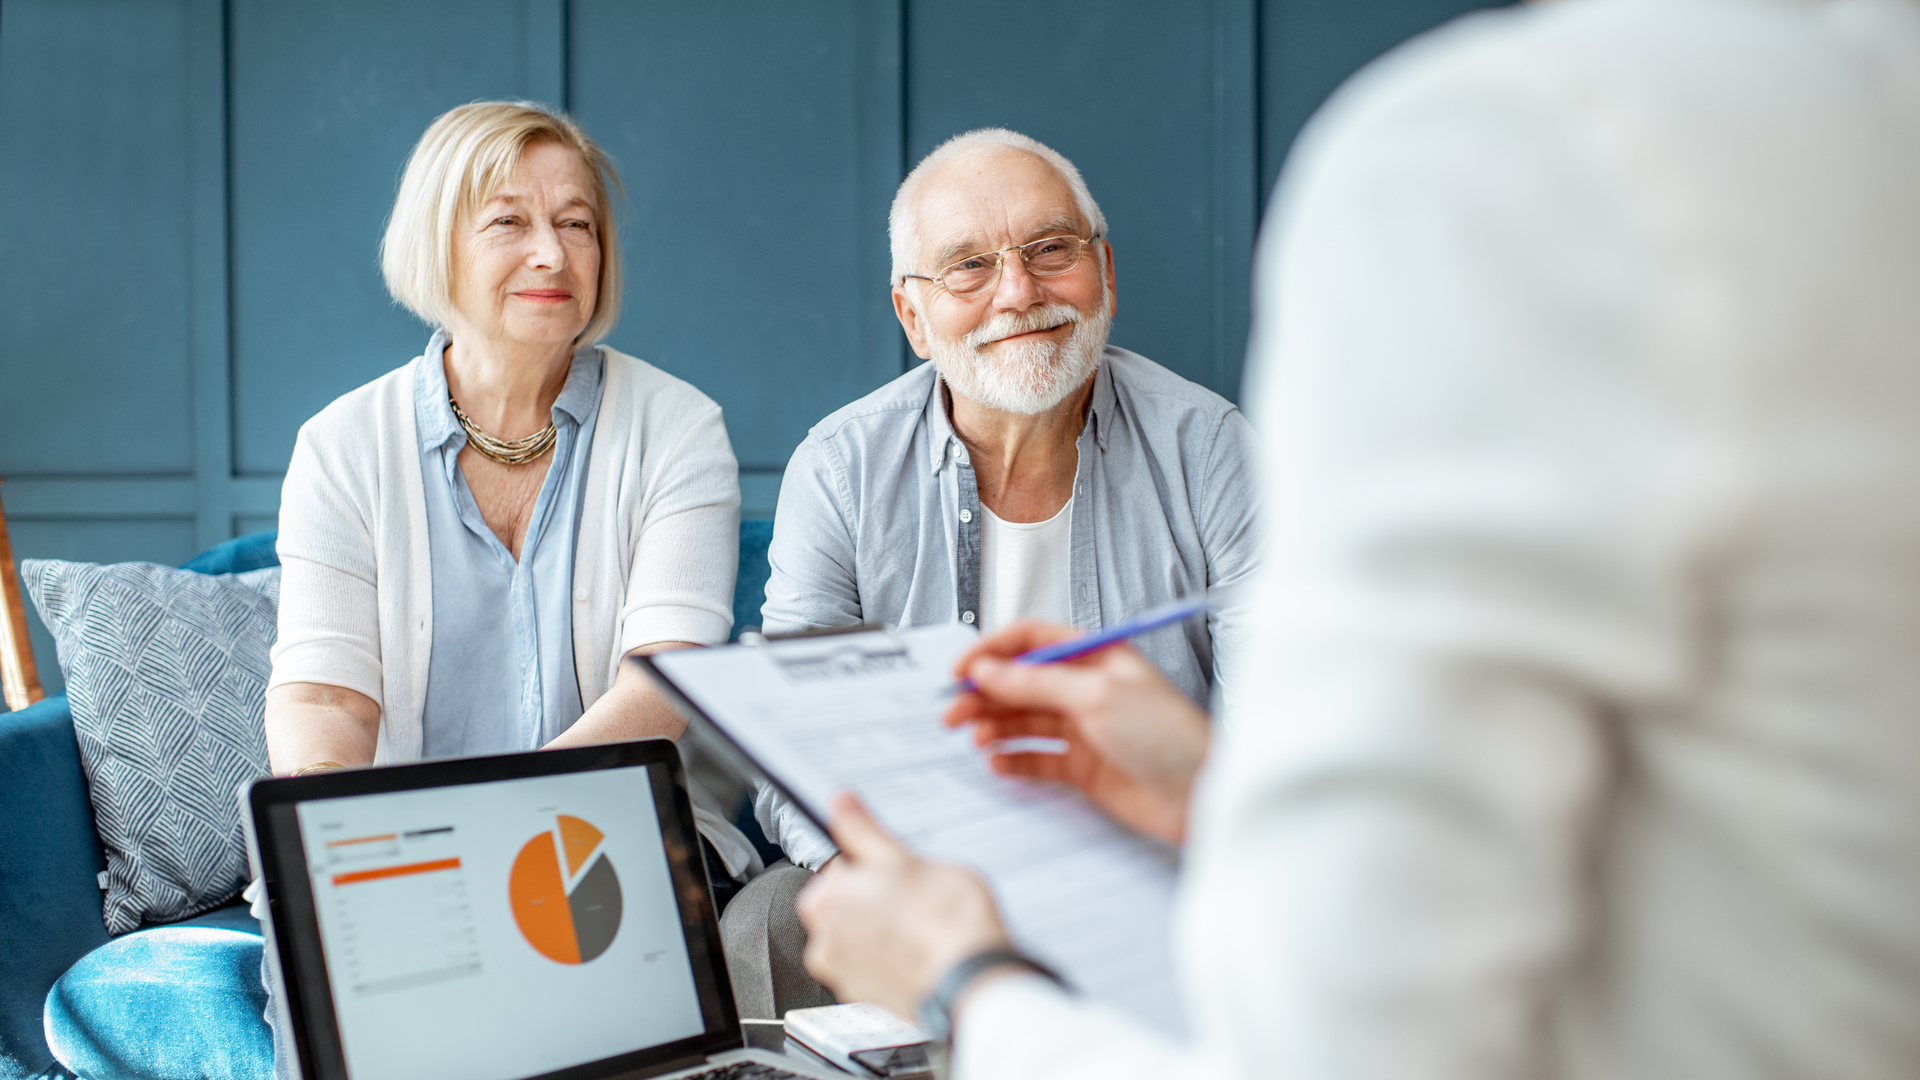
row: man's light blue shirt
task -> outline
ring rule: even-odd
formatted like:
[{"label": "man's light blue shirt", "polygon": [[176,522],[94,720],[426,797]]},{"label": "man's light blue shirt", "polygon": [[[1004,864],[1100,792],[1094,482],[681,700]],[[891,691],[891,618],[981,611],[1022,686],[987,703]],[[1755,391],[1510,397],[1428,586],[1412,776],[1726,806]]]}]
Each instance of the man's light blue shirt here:
[{"label": "man's light blue shirt", "polygon": [[452,412],[442,356],[449,341],[444,329],[435,334],[415,371],[415,406],[428,520],[434,619],[423,726],[423,757],[434,758],[535,749],[567,730],[584,712],[573,655],[571,586],[582,490],[603,383],[604,359],[595,347],[579,348],[551,415],[558,435],[516,560],[484,520],[456,460],[468,439]]},{"label": "man's light blue shirt", "polygon": [[[1091,631],[1167,602],[1218,590],[1223,601],[1206,621],[1165,628],[1134,641],[1186,694],[1204,705],[1239,642],[1242,611],[1233,591],[1252,574],[1256,561],[1250,427],[1233,403],[1136,354],[1109,345],[1097,368],[1086,422],[1079,436],[1070,525],[1070,601],[1073,624]],[[762,619],[766,632],[784,632],[883,623],[906,627],[978,621],[982,510],[967,447],[952,429],[936,369],[928,362],[819,422],[789,460],[779,498]]]},{"label": "man's light blue shirt", "polygon": [[[1164,627],[1132,642],[1185,692],[1203,705],[1220,690],[1224,715],[1233,714],[1232,681],[1247,614],[1239,594],[1257,562],[1251,428],[1234,404],[1137,354],[1108,345],[1096,371],[1087,417],[1080,433],[1070,521],[1069,594],[1072,623],[1090,631],[1176,599],[1214,592],[1219,603],[1207,621]],[[982,508],[968,449],[951,426],[941,382],[929,362],[827,417],[813,428],[788,463],[779,496],[762,620],[769,633],[884,623],[907,627],[959,622],[978,625]],[[769,786],[755,794],[760,824],[796,863],[815,870],[834,850],[832,843]]]}]

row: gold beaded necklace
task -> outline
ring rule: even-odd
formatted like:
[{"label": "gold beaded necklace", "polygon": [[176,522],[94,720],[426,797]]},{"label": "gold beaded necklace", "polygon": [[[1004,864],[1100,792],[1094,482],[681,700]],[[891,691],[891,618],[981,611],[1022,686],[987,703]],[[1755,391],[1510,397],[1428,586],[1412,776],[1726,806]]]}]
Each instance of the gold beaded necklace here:
[{"label": "gold beaded necklace", "polygon": [[468,436],[468,442],[478,451],[491,459],[506,465],[520,465],[536,460],[553,447],[557,438],[557,428],[551,420],[543,429],[523,438],[515,440],[502,440],[490,435],[477,426],[464,412],[453,398],[449,397],[449,403],[457,420]]}]

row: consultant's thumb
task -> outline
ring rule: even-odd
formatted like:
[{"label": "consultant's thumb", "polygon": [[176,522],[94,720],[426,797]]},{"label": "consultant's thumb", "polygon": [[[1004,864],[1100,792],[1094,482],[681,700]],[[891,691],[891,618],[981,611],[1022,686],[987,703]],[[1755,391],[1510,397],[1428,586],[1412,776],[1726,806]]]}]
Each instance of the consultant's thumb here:
[{"label": "consultant's thumb", "polygon": [[856,864],[884,862],[902,857],[907,851],[873,816],[860,798],[851,791],[840,791],[834,798],[831,810],[830,832],[843,857]]}]

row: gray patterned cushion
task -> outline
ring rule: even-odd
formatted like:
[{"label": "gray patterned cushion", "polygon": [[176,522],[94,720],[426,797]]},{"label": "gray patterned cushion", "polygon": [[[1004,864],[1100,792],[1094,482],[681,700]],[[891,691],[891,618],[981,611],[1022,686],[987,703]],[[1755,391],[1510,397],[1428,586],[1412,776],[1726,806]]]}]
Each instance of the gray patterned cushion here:
[{"label": "gray patterned cushion", "polygon": [[142,563],[106,565],[25,559],[20,575],[55,638],[106,861],[104,920],[110,933],[128,932],[143,922],[176,921],[224,903],[244,885],[248,868],[235,791],[240,783],[268,771],[262,720],[271,646],[276,636],[279,567],[217,577]]}]

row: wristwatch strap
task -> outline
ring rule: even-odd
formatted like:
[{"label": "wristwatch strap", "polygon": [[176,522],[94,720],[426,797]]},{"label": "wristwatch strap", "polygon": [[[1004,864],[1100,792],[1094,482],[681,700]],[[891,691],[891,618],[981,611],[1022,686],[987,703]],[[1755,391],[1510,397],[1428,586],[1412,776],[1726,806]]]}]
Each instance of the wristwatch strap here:
[{"label": "wristwatch strap", "polygon": [[933,1042],[949,1042],[952,1034],[952,1009],[957,999],[978,976],[991,968],[1003,966],[1016,966],[1041,976],[1070,991],[1071,987],[1062,976],[1043,963],[1017,952],[996,949],[980,952],[954,965],[940,980],[933,991],[920,1005],[918,1016]]}]

